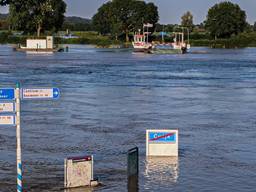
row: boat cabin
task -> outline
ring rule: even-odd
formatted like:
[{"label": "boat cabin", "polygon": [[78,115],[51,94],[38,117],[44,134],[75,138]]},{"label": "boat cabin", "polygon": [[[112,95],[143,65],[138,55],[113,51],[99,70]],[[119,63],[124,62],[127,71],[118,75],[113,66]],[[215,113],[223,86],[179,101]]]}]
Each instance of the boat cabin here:
[{"label": "boat cabin", "polygon": [[27,39],[26,42],[26,47],[24,48],[31,49],[53,49],[54,47],[53,40],[53,36],[47,36],[46,39]]},{"label": "boat cabin", "polygon": [[145,43],[145,39],[146,41],[145,36],[146,35],[138,34],[136,33],[134,36],[134,42],[137,43]]}]

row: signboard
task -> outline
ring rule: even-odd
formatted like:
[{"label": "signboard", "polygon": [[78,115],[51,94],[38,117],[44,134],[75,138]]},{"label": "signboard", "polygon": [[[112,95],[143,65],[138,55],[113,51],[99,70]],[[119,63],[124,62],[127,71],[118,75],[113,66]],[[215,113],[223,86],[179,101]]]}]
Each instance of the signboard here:
[{"label": "signboard", "polygon": [[58,88],[44,88],[40,89],[22,89],[22,98],[25,99],[58,99],[60,95],[60,92]]},{"label": "signboard", "polygon": [[81,187],[86,186],[90,186],[93,179],[93,156],[87,156],[83,157],[79,157],[69,158],[65,160],[65,170],[64,187],[67,188]]},{"label": "signboard", "polygon": [[153,24],[147,23],[148,24],[144,24],[143,27],[148,27],[149,28],[153,27]]},{"label": "signboard", "polygon": [[8,115],[4,116],[0,116],[0,125],[15,125],[15,116],[13,115]]},{"label": "signboard", "polygon": [[147,130],[146,134],[147,152],[147,156],[178,156],[178,130]]},{"label": "signboard", "polygon": [[5,89],[0,89],[0,100],[14,100],[15,98],[15,90],[11,88],[12,89],[3,88]]},{"label": "signboard", "polygon": [[[23,188],[22,181],[22,172],[21,149],[21,137],[20,114],[20,100],[21,98],[26,99],[58,99],[60,95],[60,92],[58,88],[28,89],[21,89],[19,83],[16,84],[16,89],[10,88],[11,89],[6,88],[0,89],[0,113],[4,114],[17,113],[14,115],[0,115],[0,125],[16,125],[17,157],[16,155],[17,171],[17,192],[22,192]],[[80,170],[84,170],[80,166],[79,162],[81,162],[81,160],[72,159],[72,160],[66,162],[71,162],[72,164],[76,162],[78,163],[75,167],[75,170],[79,170],[78,171],[75,176],[79,175],[82,177],[87,173],[83,172],[80,172]],[[15,104],[11,102],[8,102],[8,100],[14,100],[15,98]],[[74,173],[73,168],[71,168],[71,172]],[[91,166],[87,165],[92,168],[92,164],[91,162]],[[92,158],[90,161],[92,162]],[[92,176],[92,172],[91,170],[91,174]]]},{"label": "signboard", "polygon": [[128,192],[138,192],[139,190],[138,184],[139,166],[139,151],[138,147],[136,147],[134,148],[129,150],[127,156],[127,167],[128,185]]},{"label": "signboard", "polygon": [[131,149],[128,151],[127,162],[127,171],[128,177],[136,175],[137,176],[139,172],[139,152],[138,147],[134,147],[136,148]]},{"label": "signboard", "polygon": [[176,134],[173,132],[167,133],[169,132],[149,132],[149,142],[162,143],[175,143],[176,141]]},{"label": "signboard", "polygon": [[15,104],[13,103],[0,103],[0,113],[5,113],[14,112],[15,110]]}]

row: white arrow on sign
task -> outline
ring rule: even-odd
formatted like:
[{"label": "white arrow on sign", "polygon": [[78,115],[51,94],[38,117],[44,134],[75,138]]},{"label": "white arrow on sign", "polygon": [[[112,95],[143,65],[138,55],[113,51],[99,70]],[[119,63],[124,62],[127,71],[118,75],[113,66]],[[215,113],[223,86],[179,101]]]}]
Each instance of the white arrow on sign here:
[{"label": "white arrow on sign", "polygon": [[22,98],[25,99],[58,99],[60,95],[60,92],[58,88],[44,88],[40,89],[22,89]]},{"label": "white arrow on sign", "polygon": [[0,125],[15,125],[15,116],[13,115],[8,115],[4,116],[0,116]]},{"label": "white arrow on sign", "polygon": [[16,112],[15,111],[15,104],[13,103],[0,103],[0,113]]}]

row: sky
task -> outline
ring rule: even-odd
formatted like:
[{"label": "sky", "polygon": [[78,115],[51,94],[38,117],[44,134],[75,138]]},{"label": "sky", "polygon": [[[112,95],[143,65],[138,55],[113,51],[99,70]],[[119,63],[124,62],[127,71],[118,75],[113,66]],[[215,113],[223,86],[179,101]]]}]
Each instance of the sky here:
[{"label": "sky", "polygon": [[[159,10],[160,19],[160,23],[165,24],[171,23],[172,24],[177,24],[181,22],[181,17],[186,11],[190,11],[194,16],[194,24],[198,24],[204,21],[206,17],[209,8],[215,4],[224,0],[146,0],[146,2],[153,2],[158,6]],[[67,4],[67,11],[66,15],[71,16],[78,16],[87,18],[91,18],[97,11],[98,8],[104,3],[109,0],[64,0]],[[249,23],[253,24],[256,20],[256,0],[230,0],[231,2],[239,4],[242,9],[246,11],[247,15],[247,19]],[[7,13],[7,8],[0,8],[0,13]]]}]

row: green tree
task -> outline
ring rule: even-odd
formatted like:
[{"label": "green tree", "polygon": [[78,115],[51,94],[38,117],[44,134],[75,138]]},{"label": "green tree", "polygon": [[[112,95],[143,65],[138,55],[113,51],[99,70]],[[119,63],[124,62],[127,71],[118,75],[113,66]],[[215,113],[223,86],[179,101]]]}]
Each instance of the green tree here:
[{"label": "green tree", "polygon": [[246,18],[246,14],[239,6],[239,5],[231,3],[232,2],[223,2],[213,6],[213,7],[209,9],[206,22],[206,28],[208,29],[212,36],[223,38],[228,38],[232,36],[230,35],[236,35],[242,32],[243,32],[247,25]]},{"label": "green tree", "polygon": [[182,26],[188,28],[191,32],[192,30],[194,25],[193,22],[193,16],[188,10],[181,18],[181,24]]},{"label": "green tree", "polygon": [[0,19],[0,30],[8,30],[9,25],[7,24],[9,23],[5,20]]},{"label": "green tree", "polygon": [[106,34],[110,33],[111,25],[110,27],[111,13],[111,3],[109,2],[107,3],[102,5],[98,10],[97,14],[94,15],[92,19],[93,25],[95,30],[102,34],[102,35],[106,35]]},{"label": "green tree", "polygon": [[56,31],[61,28],[64,21],[64,14],[66,10],[66,3],[62,0],[26,0],[28,1],[20,0],[12,0],[7,1],[7,0],[0,1],[0,5],[5,5],[9,4],[9,10],[10,14],[9,17],[10,23],[13,29],[22,30],[25,32],[36,32],[39,37],[42,30],[47,30]]},{"label": "green tree", "polygon": [[156,24],[159,18],[158,13],[158,8],[152,3],[147,4],[143,1],[131,0],[114,0],[107,3],[98,9],[98,11],[93,17],[93,23],[96,30],[102,34],[106,34],[110,33],[117,38],[117,36],[121,34],[125,34],[126,40],[128,43],[129,39],[129,33],[138,29],[142,27],[143,23],[151,23],[154,25]]},{"label": "green tree", "polygon": [[256,31],[256,21],[253,26],[253,30]]},{"label": "green tree", "polygon": [[[158,9],[157,5],[156,7],[153,3],[149,3],[147,4],[146,5],[146,12],[145,14],[145,10],[141,10],[141,14],[144,15],[145,15],[145,22],[143,23],[150,23],[154,25],[154,26],[151,30],[151,31],[155,31],[154,30],[159,19]],[[140,25],[139,28],[141,27]]]}]

